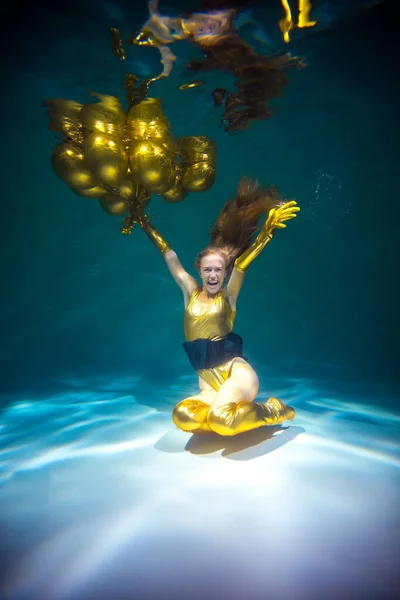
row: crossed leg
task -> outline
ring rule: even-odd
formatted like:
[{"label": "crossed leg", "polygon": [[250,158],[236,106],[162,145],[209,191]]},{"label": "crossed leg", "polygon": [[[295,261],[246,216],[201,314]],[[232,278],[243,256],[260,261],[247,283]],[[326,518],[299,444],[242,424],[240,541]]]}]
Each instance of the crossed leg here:
[{"label": "crossed leg", "polygon": [[205,389],[199,392],[196,396],[188,397],[177,404],[174,408],[172,416],[173,421],[177,427],[187,432],[196,433],[209,432],[211,431],[207,422],[208,415],[211,403],[216,393],[217,392],[210,387],[210,389]]},{"label": "crossed leg", "polygon": [[195,396],[185,399],[176,405],[173,412],[173,422],[181,429],[188,432],[199,433],[213,431],[221,435],[230,436],[263,426],[281,423],[286,419],[293,419],[295,415],[294,409],[288,407],[276,398],[270,398],[267,403],[261,404],[253,401],[258,392],[259,386],[258,377],[250,365],[243,358],[237,358],[232,366],[231,372],[227,380],[216,391],[200,378],[200,393]]},{"label": "crossed leg", "polygon": [[259,390],[259,382],[258,377],[255,371],[245,359],[237,357],[233,363],[230,374],[227,380],[223,383],[212,399],[210,405],[210,412],[229,403],[238,403],[243,401],[252,402],[257,395]]}]

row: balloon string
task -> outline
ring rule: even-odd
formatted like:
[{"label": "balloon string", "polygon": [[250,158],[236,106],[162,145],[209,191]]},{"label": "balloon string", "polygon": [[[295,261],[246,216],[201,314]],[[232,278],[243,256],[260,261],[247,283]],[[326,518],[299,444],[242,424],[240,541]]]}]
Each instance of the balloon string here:
[{"label": "balloon string", "polygon": [[121,229],[121,233],[125,235],[131,235],[134,225],[137,221],[135,215],[135,209],[139,206],[143,206],[148,203],[151,197],[143,186],[142,186],[137,182],[134,183],[135,189],[134,199],[129,201],[129,206],[130,214],[123,219],[123,223]]}]

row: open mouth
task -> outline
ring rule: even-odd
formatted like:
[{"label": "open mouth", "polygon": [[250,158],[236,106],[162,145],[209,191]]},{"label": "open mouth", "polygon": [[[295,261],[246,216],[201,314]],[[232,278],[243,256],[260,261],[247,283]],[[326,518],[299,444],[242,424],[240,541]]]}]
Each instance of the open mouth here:
[{"label": "open mouth", "polygon": [[210,287],[212,289],[216,289],[218,286],[218,281],[216,282],[208,282],[208,287]]}]

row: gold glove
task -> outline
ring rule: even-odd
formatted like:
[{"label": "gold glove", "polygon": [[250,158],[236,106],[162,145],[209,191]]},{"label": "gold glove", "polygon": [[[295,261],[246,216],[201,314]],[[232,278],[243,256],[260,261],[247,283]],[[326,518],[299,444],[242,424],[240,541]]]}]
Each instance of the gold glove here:
[{"label": "gold glove", "polygon": [[142,229],[150,239],[156,247],[163,255],[171,249],[168,243],[154,227],[147,217],[142,212],[135,216],[137,221]]},{"label": "gold glove", "polygon": [[244,273],[256,257],[257,258],[262,251],[272,238],[276,228],[285,228],[286,224],[283,222],[296,217],[296,213],[301,209],[297,205],[296,201],[290,201],[277,208],[274,208],[269,211],[267,219],[259,234],[251,246],[246,250],[235,260],[234,265],[237,270]]}]

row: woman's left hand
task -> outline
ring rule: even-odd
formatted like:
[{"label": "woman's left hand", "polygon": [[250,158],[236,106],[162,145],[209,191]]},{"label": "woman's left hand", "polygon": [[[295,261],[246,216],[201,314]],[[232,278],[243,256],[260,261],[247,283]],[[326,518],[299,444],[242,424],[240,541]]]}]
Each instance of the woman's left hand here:
[{"label": "woman's left hand", "polygon": [[263,230],[268,233],[272,233],[277,228],[285,228],[286,226],[285,221],[295,218],[300,210],[300,207],[297,206],[297,202],[293,200],[286,203],[276,208],[274,208],[269,211],[267,220],[264,225]]}]

